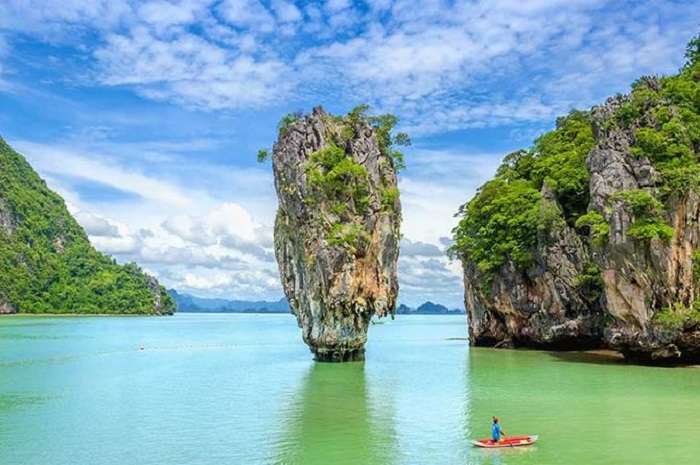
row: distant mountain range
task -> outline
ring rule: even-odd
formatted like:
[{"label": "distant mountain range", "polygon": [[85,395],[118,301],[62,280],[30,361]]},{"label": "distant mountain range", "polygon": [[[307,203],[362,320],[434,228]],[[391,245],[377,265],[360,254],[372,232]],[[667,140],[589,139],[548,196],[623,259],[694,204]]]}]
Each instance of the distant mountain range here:
[{"label": "distant mountain range", "polygon": [[170,289],[166,292],[177,302],[179,312],[225,313],[223,312],[236,313],[290,313],[290,309],[287,301],[284,297],[278,301],[251,301],[235,300],[203,298],[197,297],[187,294],[180,294],[176,290]]},{"label": "distant mountain range", "polygon": [[[177,302],[179,312],[224,313],[290,313],[288,301],[284,298],[277,301],[253,301],[218,299],[202,298],[186,294],[180,294],[175,290],[171,289],[166,292]],[[457,309],[449,309],[442,305],[427,301],[415,309],[402,304],[397,307],[396,314],[424,314],[433,315],[456,314],[464,314],[465,310]]]},{"label": "distant mountain range", "polygon": [[396,314],[411,314],[434,315],[461,314],[465,314],[464,309],[448,309],[446,306],[428,301],[414,309],[403,304],[399,305],[396,310]]}]

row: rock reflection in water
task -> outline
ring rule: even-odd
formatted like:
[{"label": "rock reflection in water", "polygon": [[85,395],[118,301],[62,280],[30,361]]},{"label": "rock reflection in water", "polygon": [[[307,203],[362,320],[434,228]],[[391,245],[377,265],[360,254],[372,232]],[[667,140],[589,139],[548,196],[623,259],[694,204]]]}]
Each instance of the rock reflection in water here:
[{"label": "rock reflection in water", "polygon": [[353,463],[362,464],[394,464],[397,448],[391,415],[385,408],[376,409],[371,406],[363,363],[329,364],[314,363],[310,368],[295,397],[287,415],[288,420],[284,435],[278,446],[278,451],[273,463],[286,465],[301,464],[305,465]]}]

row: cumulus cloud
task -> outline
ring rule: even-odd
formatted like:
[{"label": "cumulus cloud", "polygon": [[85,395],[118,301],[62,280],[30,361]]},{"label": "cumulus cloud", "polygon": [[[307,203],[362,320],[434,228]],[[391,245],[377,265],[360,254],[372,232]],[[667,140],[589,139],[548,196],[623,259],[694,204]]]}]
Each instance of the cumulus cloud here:
[{"label": "cumulus cloud", "polygon": [[292,2],[285,0],[273,0],[271,5],[280,22],[286,23],[287,22],[296,22],[302,19],[302,15],[298,7]]},{"label": "cumulus cloud", "polygon": [[[110,156],[90,157],[79,155],[84,149],[82,145],[71,146],[66,141],[53,147],[44,144],[9,141],[25,155],[51,187],[66,199],[69,210],[88,233],[91,243],[101,252],[115,256],[120,263],[134,261],[147,267],[158,275],[164,285],[207,296],[242,298],[279,299],[282,293],[272,249],[272,225],[256,218],[247,207],[231,200],[237,198],[245,203],[259,194],[253,187],[235,189],[241,180],[231,184],[235,190],[225,190],[226,200],[211,197],[216,191],[194,189],[185,174],[196,172],[183,160],[177,148],[151,143],[144,144],[147,152],[155,148],[171,150],[175,161],[172,168],[183,171],[183,176],[165,175],[163,168],[146,175],[133,158],[119,159]],[[93,195],[83,195],[78,191],[87,184],[89,193],[98,193],[107,181],[125,194],[105,201],[95,199]],[[259,208],[263,218],[274,216],[274,199]],[[226,182],[228,176],[221,167],[217,167],[219,177],[209,176],[209,181]],[[129,143],[130,153],[137,154],[145,150]],[[122,151],[123,147],[117,146],[109,148],[108,153]],[[183,144],[182,150],[187,151],[195,144]],[[246,181],[256,182],[257,178],[251,174]],[[170,166],[161,160],[161,167]],[[187,202],[176,201],[182,196]],[[259,201],[253,200],[252,205],[259,205]],[[205,281],[216,285],[204,286]]]},{"label": "cumulus cloud", "polygon": [[90,236],[90,240],[93,246],[104,253],[112,255],[127,255],[138,254],[141,250],[143,245],[137,236],[126,235],[124,236],[115,237],[105,236]]},{"label": "cumulus cloud", "polygon": [[417,256],[432,257],[443,256],[445,252],[435,245],[419,241],[414,242],[409,239],[403,238],[400,245],[402,256]]},{"label": "cumulus cloud", "polygon": [[97,215],[87,212],[80,212],[80,211],[74,214],[75,218],[83,227],[88,235],[106,237],[117,238],[121,237],[118,226],[107,219]]},{"label": "cumulus cloud", "polygon": [[226,22],[242,29],[251,29],[266,32],[270,32],[274,29],[275,21],[271,11],[258,0],[224,0],[219,6],[220,12]]},{"label": "cumulus cloud", "polygon": [[188,215],[181,215],[167,219],[161,224],[164,229],[186,241],[202,245],[224,244],[236,246],[244,244],[256,244],[263,234],[261,230],[262,226],[255,223],[251,214],[239,205],[232,203],[225,203],[215,210],[209,212],[203,217]]},{"label": "cumulus cloud", "polygon": [[264,270],[243,271],[236,273],[223,273],[216,271],[211,271],[196,269],[192,272],[185,272],[176,282],[177,288],[186,292],[193,292],[200,295],[205,294],[223,296],[228,298],[237,299],[244,295],[247,299],[270,296],[272,292],[279,291],[279,279],[274,273]]},{"label": "cumulus cloud", "polygon": [[400,301],[414,306],[422,303],[427,299],[431,299],[453,307],[462,307],[462,290],[461,273],[459,269],[454,269],[445,257],[426,258],[401,256],[398,269],[400,279]]}]

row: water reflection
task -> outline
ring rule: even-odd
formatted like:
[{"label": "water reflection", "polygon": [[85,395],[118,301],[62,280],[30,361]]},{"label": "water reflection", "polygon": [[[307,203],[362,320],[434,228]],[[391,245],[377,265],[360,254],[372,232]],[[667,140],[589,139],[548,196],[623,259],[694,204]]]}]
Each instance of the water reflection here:
[{"label": "water reflection", "polygon": [[372,408],[368,393],[364,363],[329,364],[315,363],[310,368],[295,396],[288,412],[284,438],[280,441],[274,464],[302,464],[306,465],[344,463],[373,464],[392,464],[397,451],[390,408]]}]

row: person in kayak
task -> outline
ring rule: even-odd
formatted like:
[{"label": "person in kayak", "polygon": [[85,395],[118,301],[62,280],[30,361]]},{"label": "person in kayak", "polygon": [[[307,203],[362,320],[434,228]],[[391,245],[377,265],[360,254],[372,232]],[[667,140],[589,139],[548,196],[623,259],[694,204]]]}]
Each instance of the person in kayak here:
[{"label": "person in kayak", "polygon": [[501,436],[505,437],[505,433],[501,428],[498,417],[493,417],[492,432],[492,438],[494,442],[498,442],[501,440]]}]

